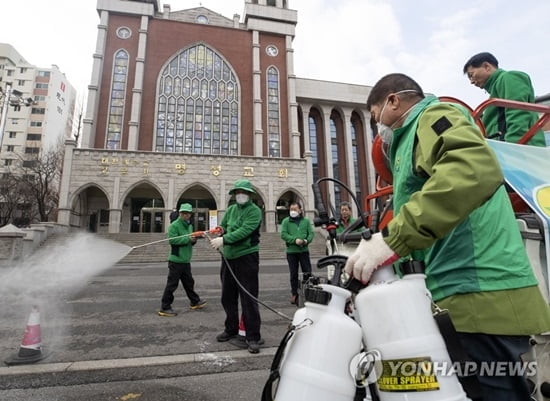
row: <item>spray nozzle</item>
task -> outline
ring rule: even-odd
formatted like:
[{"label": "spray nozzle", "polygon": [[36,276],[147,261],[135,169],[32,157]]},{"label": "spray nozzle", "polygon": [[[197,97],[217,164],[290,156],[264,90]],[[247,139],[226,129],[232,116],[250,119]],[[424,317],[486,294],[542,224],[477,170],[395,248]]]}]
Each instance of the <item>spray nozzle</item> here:
[{"label": "spray nozzle", "polygon": [[318,304],[324,305],[328,305],[332,297],[332,295],[330,292],[326,291],[319,287],[306,287],[304,290],[304,296],[307,302],[312,302]]},{"label": "spray nozzle", "polygon": [[359,280],[353,277],[348,277],[348,280],[343,283],[343,287],[351,292],[355,294],[360,293],[358,292],[367,286],[363,283]]}]

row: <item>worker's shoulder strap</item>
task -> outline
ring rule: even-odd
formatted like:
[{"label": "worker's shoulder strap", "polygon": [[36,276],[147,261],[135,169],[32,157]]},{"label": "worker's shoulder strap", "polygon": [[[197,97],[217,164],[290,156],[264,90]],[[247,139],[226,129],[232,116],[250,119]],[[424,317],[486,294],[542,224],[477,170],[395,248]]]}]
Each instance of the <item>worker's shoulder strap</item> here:
[{"label": "worker's shoulder strap", "polygon": [[506,113],[506,112],[504,107],[499,107],[498,110],[498,120],[497,118],[498,136],[499,140],[504,141],[505,135],[507,130]]},{"label": "worker's shoulder strap", "polygon": [[[464,350],[450,316],[447,310],[440,309],[436,309],[434,317],[444,340],[447,350],[452,361],[461,365],[460,372],[466,372],[465,365],[470,359]],[[473,401],[483,401],[481,385],[476,373],[468,375],[458,375],[458,378],[469,399]]]}]

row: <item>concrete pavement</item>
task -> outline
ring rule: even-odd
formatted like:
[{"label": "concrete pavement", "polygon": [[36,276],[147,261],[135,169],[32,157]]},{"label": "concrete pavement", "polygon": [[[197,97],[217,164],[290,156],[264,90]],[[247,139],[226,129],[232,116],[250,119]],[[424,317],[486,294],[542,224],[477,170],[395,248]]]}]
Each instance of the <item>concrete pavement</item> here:
[{"label": "concrete pavement", "polygon": [[246,371],[168,378],[159,378],[148,380],[136,380],[86,384],[59,387],[48,387],[24,389],[0,390],[0,400],[5,401],[123,401],[220,401],[224,400],[233,401],[257,401],[261,399],[262,389],[267,377],[267,370],[248,370]]},{"label": "concrete pavement", "polygon": [[[189,310],[189,302],[179,286],[173,308],[180,312],[176,317],[161,317],[157,315],[167,271],[166,263],[142,264],[118,264],[89,280],[82,288],[59,292],[41,300],[41,322],[43,350],[49,356],[37,364],[0,367],[0,389],[10,389],[149,379],[268,369],[278,345],[296,309],[289,301],[289,280],[286,260],[283,256],[280,260],[261,261],[260,276],[260,299],[289,319],[261,307],[262,333],[265,343],[259,354],[253,355],[228,343],[218,343],[214,338],[223,328],[224,313],[220,303],[219,263],[201,262],[192,263],[197,292],[209,303],[202,310]],[[11,308],[8,304],[0,315],[0,355],[3,361],[18,351],[30,309],[30,304]]]}]

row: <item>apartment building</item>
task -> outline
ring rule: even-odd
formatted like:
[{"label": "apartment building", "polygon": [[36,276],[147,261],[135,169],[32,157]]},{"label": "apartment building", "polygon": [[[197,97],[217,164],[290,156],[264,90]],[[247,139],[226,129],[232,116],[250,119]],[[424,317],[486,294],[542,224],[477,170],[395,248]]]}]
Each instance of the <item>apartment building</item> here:
[{"label": "apartment building", "polygon": [[[74,89],[57,66],[53,65],[49,68],[41,68],[30,63],[10,44],[0,43],[0,184],[0,225],[10,223],[18,225],[25,225],[55,217],[55,188],[59,184],[58,175],[53,173],[44,174],[46,167],[43,163],[37,164],[37,160],[44,160],[42,156],[48,151],[58,149],[62,152],[64,140],[71,137],[73,128],[73,121],[76,93]],[[45,188],[46,184],[54,193],[40,196],[40,201],[33,197],[31,189]],[[41,169],[40,175],[36,169]]]},{"label": "apartment building", "polygon": [[29,63],[13,46],[0,42],[0,86],[3,95],[0,104],[2,108],[2,123],[0,157],[0,173],[6,173],[14,169],[17,160],[21,158],[35,158],[41,151],[61,143],[72,135],[76,92],[65,76],[56,65],[46,68],[38,67]]}]

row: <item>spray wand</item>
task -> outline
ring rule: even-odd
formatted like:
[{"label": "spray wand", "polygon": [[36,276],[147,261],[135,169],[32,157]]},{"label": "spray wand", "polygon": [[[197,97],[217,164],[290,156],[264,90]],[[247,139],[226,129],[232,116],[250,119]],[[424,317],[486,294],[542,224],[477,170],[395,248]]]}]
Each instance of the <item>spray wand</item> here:
[{"label": "spray wand", "polygon": [[[191,233],[169,238],[154,241],[131,247],[131,251],[132,250],[143,247],[162,242],[169,241],[170,239],[187,237],[196,238],[205,238],[210,240],[212,235],[219,235],[223,234],[221,227],[216,227],[210,230],[202,231],[196,231]],[[275,313],[284,319],[292,321],[290,317],[266,304],[255,297],[248,291],[242,285],[237,278],[229,262],[225,257],[222,251],[218,249],[218,252],[222,257],[228,267],[228,269],[238,285],[245,293],[258,303]]]},{"label": "spray wand", "polygon": [[131,250],[147,246],[154,244],[163,242],[168,241],[171,239],[178,238],[182,238],[187,237],[196,238],[207,237],[209,233],[210,234],[220,234],[220,230],[216,228],[210,230],[204,231],[196,231],[189,234],[186,234],[178,236],[154,241],[131,247]]}]

